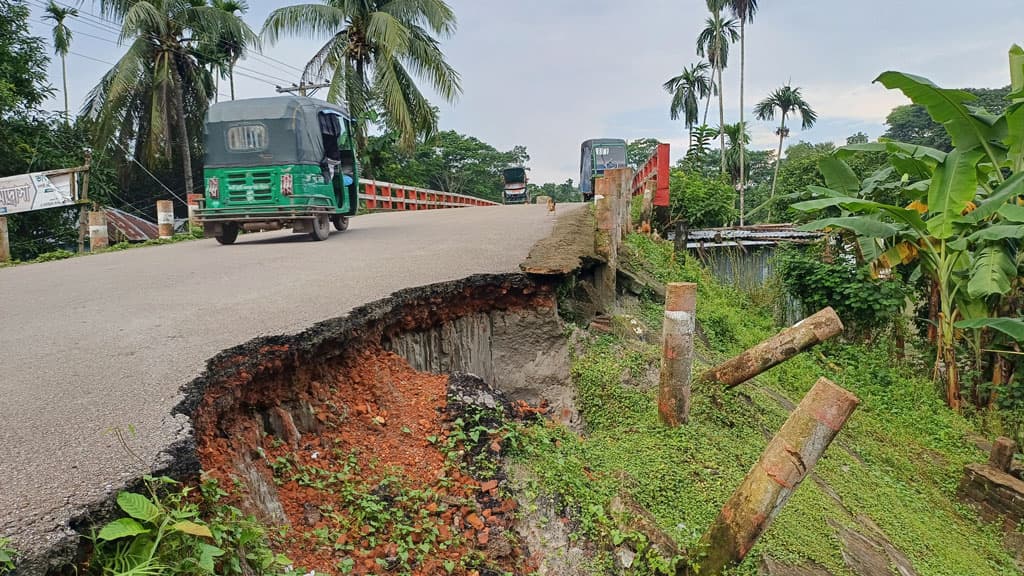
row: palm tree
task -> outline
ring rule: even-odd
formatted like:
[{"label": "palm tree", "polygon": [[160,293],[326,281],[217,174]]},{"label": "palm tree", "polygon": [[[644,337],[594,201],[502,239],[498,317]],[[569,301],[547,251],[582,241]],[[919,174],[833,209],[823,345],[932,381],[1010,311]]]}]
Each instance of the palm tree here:
[{"label": "palm tree", "polygon": [[446,61],[435,36],[449,37],[457,27],[454,13],[444,0],[322,0],[323,4],[309,4],[289,6],[273,10],[264,24],[263,35],[271,44],[286,34],[308,37],[326,37],[327,41],[306,65],[302,82],[330,77],[328,100],[335,102],[344,100],[358,122],[359,140],[365,140],[364,121],[378,108],[386,126],[399,134],[401,146],[410,150],[419,136],[436,128],[437,113],[417,86],[413,76],[426,81],[446,102],[452,102],[461,93],[460,76]]},{"label": "palm tree", "polygon": [[802,97],[799,87],[793,88],[789,84],[775,90],[766,98],[757,104],[754,110],[756,117],[761,120],[773,120],[778,112],[781,119],[780,127],[775,131],[779,138],[779,142],[769,202],[768,215],[768,222],[771,222],[771,207],[770,203],[773,199],[776,188],[784,138],[789,135],[789,129],[786,125],[787,116],[792,113],[799,114],[802,120],[802,129],[806,130],[812,127],[817,119],[817,114]]},{"label": "palm tree", "polygon": [[143,158],[151,165],[169,161],[177,153],[183,169],[186,194],[193,193],[191,153],[193,141],[201,132],[202,119],[209,104],[213,86],[211,74],[203,67],[203,57],[193,46],[201,39],[224,35],[253,41],[256,35],[236,16],[199,3],[180,0],[100,0],[101,14],[106,18],[122,20],[119,43],[128,45],[127,51],[87,97],[83,112],[97,121],[95,136],[97,147],[113,145],[136,158]]},{"label": "palm tree", "polygon": [[671,78],[663,84],[663,88],[672,95],[670,114],[672,120],[679,120],[681,112],[690,134],[690,138],[692,142],[693,129],[699,118],[699,101],[710,96],[712,90],[713,82],[708,73],[711,68],[710,64],[702,61],[684,69],[680,75]]},{"label": "palm tree", "polygon": [[[219,68],[220,77],[228,76],[230,87],[230,99],[235,101],[234,68],[238,60],[244,55],[248,48],[254,46],[256,38],[251,36],[245,37],[236,37],[232,35],[232,29],[223,29],[213,41],[214,47],[213,51],[223,59],[215,65]],[[210,0],[210,5],[214,8],[239,18],[249,10],[249,4],[244,0]]]},{"label": "palm tree", "polygon": [[55,22],[52,32],[55,53],[61,56],[63,89],[65,108],[65,124],[70,125],[70,113],[67,80],[66,57],[69,51],[72,38],[72,32],[65,22],[68,17],[77,17],[79,13],[77,9],[70,7],[62,7],[51,0],[45,9],[44,18]]},{"label": "palm tree", "polygon": [[[744,172],[743,162],[745,162],[745,158],[742,154],[743,147],[750,143],[750,136],[748,132],[742,128],[738,122],[733,124],[727,124],[715,130],[716,135],[724,135],[727,141],[727,146],[725,154],[727,170],[732,182],[733,186],[738,188],[741,184],[741,176]],[[743,135],[741,140],[740,134]]]},{"label": "palm tree", "polygon": [[[712,16],[706,20],[706,26],[697,37],[697,52],[699,56],[706,57],[717,73],[718,77],[717,81],[720,110],[720,120],[719,125],[724,125],[724,103],[722,73],[728,62],[729,44],[739,39],[736,20],[732,19],[722,19],[721,12],[725,0],[708,0],[708,6],[712,11]],[[725,145],[724,135],[720,135],[720,145],[723,152],[721,162],[721,171],[725,173],[724,153]]]},{"label": "palm tree", "polygon": [[[740,130],[745,131],[745,123],[744,119],[745,109],[744,97],[745,87],[745,23],[752,22],[758,8],[757,0],[728,0],[729,7],[733,15],[740,23],[741,70],[740,93]],[[744,226],[744,195],[746,174],[745,173],[745,145],[741,145],[739,151],[740,182],[739,186],[740,210],[740,226]]]}]

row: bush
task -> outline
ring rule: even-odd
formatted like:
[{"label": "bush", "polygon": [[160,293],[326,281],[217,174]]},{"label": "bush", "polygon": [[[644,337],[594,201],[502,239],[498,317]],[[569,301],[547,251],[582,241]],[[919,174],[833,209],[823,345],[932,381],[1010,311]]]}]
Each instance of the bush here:
[{"label": "bush", "polygon": [[724,226],[739,217],[735,207],[737,194],[724,177],[706,177],[696,172],[690,172],[680,169],[675,169],[670,174],[671,215],[673,220],[684,219],[690,228],[704,228]]},{"label": "bush", "polygon": [[824,257],[820,246],[806,248],[790,247],[780,248],[776,257],[776,271],[786,290],[800,301],[804,314],[808,315],[830,305],[841,318],[848,332],[858,337],[867,337],[871,332],[887,328],[894,319],[900,316],[911,289],[899,278],[883,280],[872,278],[868,270],[843,257],[838,257],[830,261]]}]

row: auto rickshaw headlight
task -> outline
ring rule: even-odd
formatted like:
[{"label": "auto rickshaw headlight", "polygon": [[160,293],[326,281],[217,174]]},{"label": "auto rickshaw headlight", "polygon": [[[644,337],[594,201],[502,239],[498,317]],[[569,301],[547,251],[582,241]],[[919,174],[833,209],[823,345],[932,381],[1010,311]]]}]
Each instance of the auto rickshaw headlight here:
[{"label": "auto rickshaw headlight", "polygon": [[281,174],[280,186],[281,194],[284,196],[291,196],[293,193],[293,176],[290,174]]},{"label": "auto rickshaw headlight", "polygon": [[210,177],[207,182],[207,190],[211,198],[215,199],[219,198],[219,179],[215,177]]}]

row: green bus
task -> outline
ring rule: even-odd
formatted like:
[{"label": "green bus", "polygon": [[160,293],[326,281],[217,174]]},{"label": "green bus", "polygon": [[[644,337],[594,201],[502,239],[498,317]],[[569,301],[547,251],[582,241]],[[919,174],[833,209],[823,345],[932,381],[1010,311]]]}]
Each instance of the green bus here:
[{"label": "green bus", "polygon": [[307,233],[316,241],[327,239],[332,223],[339,232],[348,228],[348,218],[355,214],[358,206],[358,165],[353,122],[344,107],[308,97],[288,95],[216,103],[209,108],[205,123],[205,198],[196,215],[207,237],[214,237],[222,244],[233,244],[240,230],[274,230],[290,227],[295,233]]}]

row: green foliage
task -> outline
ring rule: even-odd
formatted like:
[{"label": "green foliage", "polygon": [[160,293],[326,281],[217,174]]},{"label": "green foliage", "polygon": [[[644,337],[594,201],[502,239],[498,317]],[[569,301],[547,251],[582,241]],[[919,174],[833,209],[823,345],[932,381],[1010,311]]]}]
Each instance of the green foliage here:
[{"label": "green foliage", "polygon": [[702,228],[723,226],[737,218],[738,213],[735,207],[736,193],[724,176],[707,177],[695,172],[678,169],[673,169],[670,176],[670,195],[672,219],[684,219],[690,228]]},{"label": "green foliage", "polygon": [[805,316],[812,314],[830,305],[837,313],[850,333],[863,338],[887,328],[894,320],[898,322],[910,290],[902,280],[894,278],[884,280],[872,278],[869,269],[843,258],[828,261],[824,258],[820,247],[803,248],[792,247],[779,249],[776,256],[776,272],[780,277],[786,290],[800,301]]},{"label": "green foliage", "polygon": [[[886,118],[887,129],[884,138],[907,143],[925,146],[949,152],[953,146],[949,135],[941,124],[932,119],[924,107],[916,104],[909,104],[894,108]],[[982,89],[968,88],[961,91],[972,95],[976,98],[972,104],[993,114],[1001,114],[1008,106],[1007,96],[1011,90],[1008,86],[1000,89]]]},{"label": "green foliage", "polygon": [[[461,92],[461,82],[458,74],[445,59],[438,40],[448,37],[456,28],[455,14],[445,2],[435,1],[410,3],[399,0],[371,0],[363,2],[349,2],[345,0],[324,0],[320,3],[289,6],[275,9],[267,18],[262,34],[271,45],[284,36],[327,37],[327,41],[305,66],[303,78],[329,78],[331,86],[326,98],[332,102],[345,102],[355,118],[365,119],[370,111],[379,112],[384,127],[398,135],[398,140],[404,149],[411,150],[419,136],[432,133],[436,129],[438,112],[416,84],[416,78],[427,82],[434,92],[447,102],[452,102]],[[359,144],[364,143],[366,134],[363,122],[359,122]]]},{"label": "green foliage", "polygon": [[652,138],[644,138],[640,139],[632,140],[627,143],[627,160],[628,166],[637,169],[643,165],[651,156],[655,151],[659,143],[658,139]]},{"label": "green foliage", "polygon": [[[959,336],[953,325],[956,320],[999,316],[1001,300],[1008,296],[1019,273],[1020,260],[1015,226],[1005,225],[1018,216],[1012,207],[1024,192],[1024,129],[1009,127],[1020,122],[1012,117],[1023,104],[1016,100],[1007,113],[998,117],[970,106],[977,98],[969,92],[940,88],[926,79],[897,72],[885,72],[876,81],[903,92],[945,128],[955,148],[948,153],[905,143],[854,144],[836,152],[837,157],[825,166],[829,188],[808,187],[819,198],[794,204],[794,208],[827,216],[807,225],[806,229],[844,228],[857,234],[858,255],[883,270],[909,263],[936,285],[939,297],[938,336],[939,357],[946,373],[948,404],[957,409],[960,405],[957,353]],[[866,152],[884,152],[890,164],[851,189],[836,179],[846,157]],[[1014,94],[1024,89],[1024,52],[1015,45],[1009,53]],[[897,188],[903,201],[911,201],[907,208],[869,199],[879,189],[892,188],[892,176],[899,177]],[[976,361],[975,378],[980,377],[981,365]],[[973,348],[980,348],[976,333]]]},{"label": "green foliage", "polygon": [[34,262],[44,262],[61,260],[73,257],[75,253],[65,250],[58,250],[41,254],[34,259]]},{"label": "green foliage", "polygon": [[0,575],[5,575],[14,571],[15,566],[15,559],[17,555],[8,538],[0,538]]},{"label": "green foliage", "polygon": [[562,184],[546,183],[540,186],[531,183],[527,185],[531,199],[535,199],[539,196],[547,196],[553,198],[555,202],[560,203],[577,202],[581,200],[581,193],[571,178]]},{"label": "green foliage", "polygon": [[88,573],[106,576],[166,575],[247,574],[279,574],[292,563],[285,557],[273,554],[267,546],[263,529],[251,518],[243,518],[239,510],[216,503],[225,493],[213,482],[208,480],[203,483],[201,492],[212,511],[208,512],[209,522],[201,520],[201,505],[190,495],[192,488],[165,477],[148,477],[144,478],[146,494],[125,491],[118,494],[117,505],[126,516],[109,522],[92,535],[93,553]]},{"label": "green foliage", "polygon": [[46,84],[46,70],[49,60],[45,53],[44,42],[41,38],[29,35],[29,18],[30,14],[28,6],[21,2],[2,1],[0,5],[0,60],[3,64],[0,68],[0,118],[8,117],[12,112],[31,110],[40,104],[52,93],[52,89]]}]

